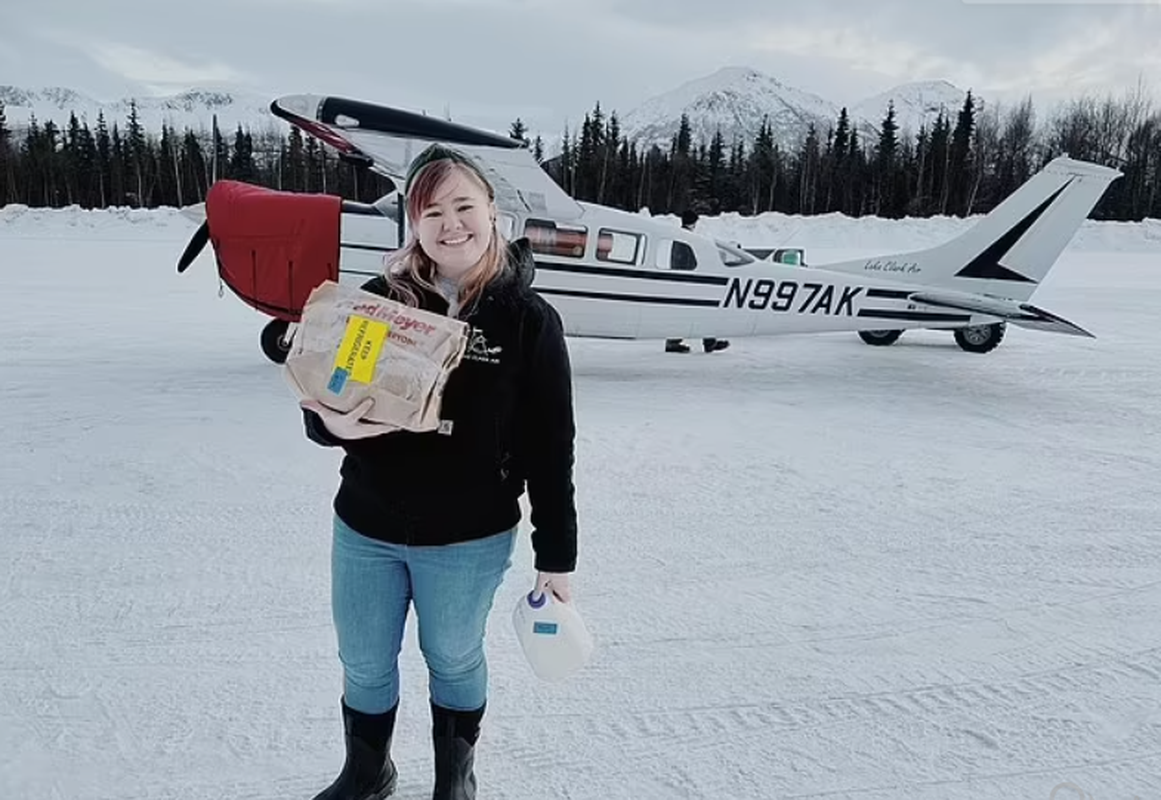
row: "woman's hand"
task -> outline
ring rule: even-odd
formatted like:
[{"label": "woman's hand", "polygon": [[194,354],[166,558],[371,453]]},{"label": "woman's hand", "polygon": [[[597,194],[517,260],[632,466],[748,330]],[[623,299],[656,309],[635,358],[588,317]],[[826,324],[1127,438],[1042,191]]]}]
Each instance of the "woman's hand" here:
[{"label": "woman's hand", "polygon": [[555,573],[538,571],[536,586],[537,591],[543,594],[551,591],[554,596],[561,601],[567,603],[571,601],[570,581],[568,573]]},{"label": "woman's hand", "polygon": [[304,400],[299,403],[301,407],[318,414],[327,430],[336,437],[345,440],[354,440],[367,438],[393,432],[402,429],[396,426],[360,419],[369,412],[374,404],[374,398],[368,398],[349,412],[343,413],[332,410],[313,400]]}]

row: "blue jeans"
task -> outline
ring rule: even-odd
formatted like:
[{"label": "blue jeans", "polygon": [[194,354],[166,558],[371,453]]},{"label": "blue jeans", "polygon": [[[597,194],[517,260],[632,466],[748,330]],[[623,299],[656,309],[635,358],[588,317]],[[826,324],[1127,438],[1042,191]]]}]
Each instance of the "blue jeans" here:
[{"label": "blue jeans", "polygon": [[419,644],[428,668],[430,700],[439,706],[464,712],[484,707],[487,693],[487,669],[484,650],[485,627],[496,593],[511,562],[516,529],[476,540],[441,546],[415,547],[384,542],[360,535],[335,516],[332,555],[332,611],[344,673],[344,700],[350,708],[367,713],[380,713],[394,707],[399,697],[398,659],[410,604],[415,603]]}]

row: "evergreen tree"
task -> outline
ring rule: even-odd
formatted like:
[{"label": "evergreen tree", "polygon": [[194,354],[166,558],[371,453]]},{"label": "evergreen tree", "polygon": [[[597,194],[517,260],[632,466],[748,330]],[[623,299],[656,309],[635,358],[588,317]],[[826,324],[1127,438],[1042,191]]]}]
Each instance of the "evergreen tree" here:
[{"label": "evergreen tree", "polygon": [[40,165],[41,133],[39,123],[34,113],[30,115],[28,128],[21,150],[25,188],[25,201],[31,205],[51,206]]},{"label": "evergreen tree", "polygon": [[930,141],[929,183],[925,194],[929,199],[925,214],[946,214],[948,192],[949,146],[951,132],[950,123],[941,110],[938,115],[932,129]]},{"label": "evergreen tree", "polygon": [[182,202],[189,203],[195,203],[204,201],[208,186],[206,161],[202,149],[201,143],[193,130],[187,129],[183,139],[180,163],[184,196]]},{"label": "evergreen tree", "polygon": [[616,207],[626,210],[635,211],[633,207],[633,188],[636,184],[637,163],[635,147],[624,137],[620,137],[617,158],[617,194],[614,201]]},{"label": "evergreen tree", "polygon": [[[209,181],[211,185],[219,179],[228,177],[228,172],[230,160],[229,148],[221,134],[216,113],[212,118],[212,137],[210,167],[211,176]],[[310,140],[314,142],[314,136]]]},{"label": "evergreen tree", "polygon": [[773,132],[768,117],[764,117],[756,136],[750,161],[747,206],[751,214],[774,210],[773,201],[776,181]]},{"label": "evergreen tree", "polygon": [[722,211],[740,211],[743,206],[743,188],[745,184],[745,144],[741,136],[735,136],[731,146],[727,169],[727,174],[722,194]]},{"label": "evergreen tree", "polygon": [[230,159],[229,178],[244,182],[253,182],[257,172],[253,157],[253,141],[250,133],[244,130],[240,123],[236,129],[233,152]]},{"label": "evergreen tree", "polygon": [[518,117],[511,125],[509,132],[509,137],[528,145],[529,141],[527,137],[527,128],[524,122]]},{"label": "evergreen tree", "polygon": [[621,184],[622,176],[618,154],[618,150],[621,138],[619,121],[615,112],[611,112],[608,116],[602,140],[600,170],[600,178],[598,183],[597,202],[616,205],[621,191]]},{"label": "evergreen tree", "polygon": [[691,153],[692,143],[691,123],[687,114],[683,112],[680,119],[678,130],[671,142],[671,146],[667,193],[659,207],[653,206],[655,212],[659,210],[666,212],[682,212],[690,207],[691,194],[694,166]]},{"label": "evergreen tree", "polygon": [[99,174],[97,150],[93,135],[86,121],[81,127],[80,134],[79,157],[80,181],[84,194],[82,202],[86,208],[98,207],[99,200],[98,193]]},{"label": "evergreen tree", "polygon": [[110,189],[110,204],[116,206],[123,206],[126,202],[126,158],[125,147],[117,124],[115,121],[112,128],[110,155],[110,172],[111,176]]},{"label": "evergreen tree", "polygon": [[804,141],[799,154],[796,181],[798,188],[798,205],[797,212],[803,214],[815,214],[818,194],[818,185],[820,166],[820,144],[816,127],[813,123],[809,126],[807,136]]},{"label": "evergreen tree", "polygon": [[7,127],[4,102],[0,99],[0,207],[15,201],[16,193],[14,169],[15,165],[15,158],[12,152],[11,135]]},{"label": "evergreen tree", "polygon": [[726,167],[725,156],[725,143],[719,127],[712,138],[706,157],[706,177],[703,197],[712,210],[721,208],[721,194],[724,187]]},{"label": "evergreen tree", "polygon": [[75,112],[70,112],[69,119],[62,148],[60,160],[63,179],[66,205],[82,204],[82,189],[80,185],[80,172],[81,126]]},{"label": "evergreen tree", "polygon": [[897,178],[899,171],[897,162],[899,153],[898,128],[894,103],[890,100],[886,114],[880,126],[879,139],[875,150],[874,187],[874,201],[872,213],[888,217],[897,217],[901,215],[900,201]]},{"label": "evergreen tree", "polygon": [[574,167],[575,157],[575,152],[567,125],[566,126],[562,138],[562,152],[559,158],[560,170],[559,182],[566,193],[575,196],[575,171]]},{"label": "evergreen tree", "polygon": [[908,183],[910,194],[907,204],[907,214],[911,216],[922,216],[927,205],[929,195],[928,190],[930,179],[930,159],[931,149],[930,136],[925,123],[921,125],[916,138],[915,156],[912,162],[912,168],[908,175]]},{"label": "evergreen tree", "polygon": [[108,128],[102,110],[98,115],[98,119],[96,135],[96,155],[97,201],[100,207],[107,207],[110,203],[110,196],[112,181],[112,150]]},{"label": "evergreen tree", "polygon": [[851,128],[851,136],[850,143],[846,149],[846,156],[843,162],[843,191],[841,211],[851,216],[860,216],[864,214],[864,201],[865,159],[863,155],[863,147],[859,142],[859,132],[857,128]]},{"label": "evergreen tree", "polygon": [[133,182],[134,189],[132,193],[135,207],[142,207],[147,204],[149,199],[146,194],[146,162],[149,155],[144,131],[139,119],[136,101],[131,99],[125,143],[127,148],[126,159],[130,177]]},{"label": "evergreen tree", "polygon": [[598,202],[601,194],[605,168],[605,118],[598,102],[593,111],[585,115],[581,130],[580,138],[576,145],[575,164],[576,174],[574,196],[579,199]]},{"label": "evergreen tree", "polygon": [[174,134],[172,130],[167,124],[163,123],[159,147],[156,173],[158,177],[157,182],[158,190],[156,199],[157,205],[166,205],[181,208],[184,204],[182,197],[180,171],[178,161],[178,148],[174,142]]},{"label": "evergreen tree", "polygon": [[30,204],[52,207],[59,207],[67,199],[59,186],[63,171],[58,162],[58,128],[52,120],[46,121],[42,127],[33,115],[30,119],[29,131],[23,148]]},{"label": "evergreen tree", "polygon": [[291,191],[300,192],[305,190],[305,152],[302,134],[299,128],[292,126],[290,131],[286,156],[283,166],[285,189]]},{"label": "evergreen tree", "polygon": [[970,89],[966,95],[963,105],[957,117],[957,121],[951,137],[948,156],[948,179],[945,184],[944,200],[941,213],[962,214],[966,212],[968,189],[968,176],[971,169],[971,143],[975,128],[975,103]]},{"label": "evergreen tree", "polygon": [[314,137],[310,137],[305,141],[304,156],[304,177],[302,191],[310,193],[320,191],[321,182],[319,176],[320,149],[317,141]]},{"label": "evergreen tree", "polygon": [[823,208],[824,212],[843,211],[849,194],[848,184],[850,180],[848,163],[851,149],[852,133],[848,111],[844,105],[840,110],[833,137],[823,160],[823,173],[822,177],[825,182],[826,192]]}]

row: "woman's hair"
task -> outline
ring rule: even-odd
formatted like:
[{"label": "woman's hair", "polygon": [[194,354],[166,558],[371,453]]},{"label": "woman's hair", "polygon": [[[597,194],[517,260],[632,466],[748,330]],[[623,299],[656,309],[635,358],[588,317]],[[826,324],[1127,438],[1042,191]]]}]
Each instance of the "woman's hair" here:
[{"label": "woman's hair", "polygon": [[[440,185],[457,170],[484,190],[489,200],[494,202],[494,190],[480,170],[466,157],[437,157],[424,163],[407,182],[406,214],[411,232],[409,242],[386,259],[385,277],[392,294],[407,305],[417,306],[420,300],[414,289],[416,285],[437,293],[435,283],[436,264],[421,247],[415,231],[421,214],[430,203]],[[480,294],[484,287],[504,270],[507,264],[507,246],[494,224],[491,239],[478,264],[467,274],[460,287],[460,307],[465,310]]]}]

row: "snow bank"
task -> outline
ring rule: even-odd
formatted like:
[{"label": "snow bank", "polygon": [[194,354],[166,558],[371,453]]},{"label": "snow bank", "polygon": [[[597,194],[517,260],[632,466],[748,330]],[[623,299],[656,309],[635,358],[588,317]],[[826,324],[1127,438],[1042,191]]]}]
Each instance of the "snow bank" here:
[{"label": "snow bank", "polygon": [[0,208],[0,236],[15,238],[76,238],[108,241],[147,238],[161,238],[178,239],[193,231],[197,225],[175,208],[143,209],[120,207],[97,210],[87,210],[75,205],[59,209],[35,208],[20,204],[12,204]]},{"label": "snow bank", "polygon": [[[981,217],[960,218],[948,217],[889,219],[874,217],[855,218],[836,213],[811,216],[765,213],[752,218],[729,212],[717,217],[703,217],[698,225],[698,232],[750,246],[794,246],[814,250],[896,251],[934,246],[950,239],[974,225]],[[14,204],[0,208],[0,235],[31,238],[45,236],[107,240],[165,237],[181,239],[192,231],[196,225],[177,208],[137,209],[123,207],[101,210],[86,210],[76,206],[59,209],[43,209]],[[1067,249],[1072,252],[1161,253],[1161,219],[1148,219],[1141,222],[1117,222],[1086,220]],[[661,215],[678,225],[674,215]]]},{"label": "snow bank", "polygon": [[[945,217],[891,219],[875,217],[856,218],[837,213],[809,216],[771,213],[750,217],[730,213],[715,217],[702,217],[697,226],[698,232],[750,246],[789,246],[833,250],[874,250],[895,251],[935,246],[951,239],[967,230],[983,218],[979,215],[967,218]],[[1148,219],[1141,222],[1117,222],[1085,220],[1067,249],[1072,252],[1161,253],[1161,219]]]}]

